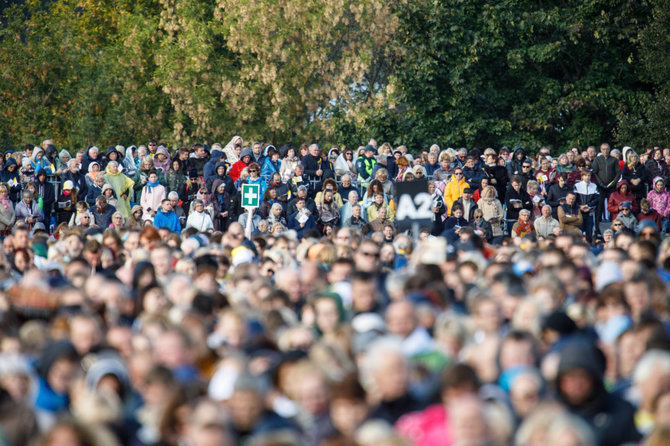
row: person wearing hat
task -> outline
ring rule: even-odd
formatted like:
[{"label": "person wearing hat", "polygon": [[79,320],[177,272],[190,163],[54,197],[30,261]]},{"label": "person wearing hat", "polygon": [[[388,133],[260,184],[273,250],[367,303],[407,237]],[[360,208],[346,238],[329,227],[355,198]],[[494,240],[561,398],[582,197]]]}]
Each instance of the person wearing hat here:
[{"label": "person wearing hat", "polygon": [[473,191],[471,187],[466,187],[463,191],[462,196],[453,204],[460,206],[463,211],[463,218],[467,221],[472,223],[474,212],[478,207],[477,203],[473,200]]},{"label": "person wearing hat", "polygon": [[612,220],[616,219],[622,209],[621,207],[622,203],[627,201],[631,203],[631,210],[632,214],[637,214],[639,210],[635,197],[631,190],[630,185],[627,180],[623,179],[617,183],[616,191],[611,194],[608,200],[607,209],[611,216]]},{"label": "person wearing hat", "polygon": [[[654,187],[647,193],[647,199],[650,203],[652,208],[656,210],[665,221],[670,213],[670,195],[666,189],[664,180],[660,175],[654,178],[652,185]],[[667,221],[665,231],[668,232],[667,227]]]},{"label": "person wearing hat", "polygon": [[586,421],[593,429],[596,439],[596,444],[601,446],[625,444],[636,444],[640,439],[640,435],[635,425],[635,410],[631,404],[606,390],[604,383],[604,377],[606,361],[604,355],[593,343],[590,339],[582,337],[574,337],[569,341],[565,342],[559,352],[558,372],[556,376],[555,387],[558,401],[564,404],[568,411]]},{"label": "person wearing hat", "polygon": [[230,170],[229,175],[235,183],[240,177],[242,172],[253,160],[253,153],[251,149],[245,146],[242,150],[239,160],[233,164]]},{"label": "person wearing hat", "polygon": [[637,218],[633,215],[632,210],[632,205],[630,201],[625,201],[620,204],[621,213],[620,211],[617,216],[613,221],[620,221],[626,229],[636,232],[637,228]]},{"label": "person wearing hat", "polygon": [[133,191],[134,181],[128,177],[119,170],[119,163],[116,161],[110,161],[107,165],[106,170],[105,179],[112,187],[118,201],[117,209],[122,215],[124,219],[130,218],[130,195]]},{"label": "person wearing hat", "polygon": [[363,187],[367,187],[373,178],[372,176],[374,168],[376,164],[376,160],[375,156],[377,153],[376,149],[371,145],[365,146],[363,155],[356,160],[356,170],[358,173],[358,183]]}]

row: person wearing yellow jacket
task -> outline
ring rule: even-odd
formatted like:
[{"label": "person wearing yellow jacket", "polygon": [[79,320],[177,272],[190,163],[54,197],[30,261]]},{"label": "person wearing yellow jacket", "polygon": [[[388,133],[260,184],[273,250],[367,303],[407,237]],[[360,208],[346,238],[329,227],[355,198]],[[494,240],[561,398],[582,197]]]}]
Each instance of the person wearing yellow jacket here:
[{"label": "person wearing yellow jacket", "polygon": [[459,167],[455,169],[450,180],[445,187],[444,202],[447,207],[449,216],[450,216],[453,203],[462,197],[464,189],[471,186],[465,181],[462,169]]}]

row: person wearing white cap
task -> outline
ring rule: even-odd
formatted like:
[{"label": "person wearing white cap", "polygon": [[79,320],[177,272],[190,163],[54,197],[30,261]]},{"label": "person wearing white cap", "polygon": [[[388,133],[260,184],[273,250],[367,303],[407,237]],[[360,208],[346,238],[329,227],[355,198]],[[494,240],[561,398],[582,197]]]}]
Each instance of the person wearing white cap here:
[{"label": "person wearing white cap", "polygon": [[59,195],[56,201],[56,216],[58,223],[69,222],[75,210],[75,206],[78,199],[77,195],[77,190],[75,189],[73,181],[68,180],[63,183],[62,191]]}]

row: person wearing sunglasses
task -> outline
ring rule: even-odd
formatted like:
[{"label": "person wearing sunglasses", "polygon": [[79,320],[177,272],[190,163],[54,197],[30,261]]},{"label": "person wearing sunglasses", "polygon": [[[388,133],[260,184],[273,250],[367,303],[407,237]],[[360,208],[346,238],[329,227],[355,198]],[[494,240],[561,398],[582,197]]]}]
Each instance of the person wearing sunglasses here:
[{"label": "person wearing sunglasses", "polygon": [[450,217],[451,214],[451,210],[454,203],[463,196],[464,189],[472,187],[465,181],[463,169],[459,167],[454,170],[454,172],[450,180],[445,187],[444,202],[447,207],[447,212]]}]

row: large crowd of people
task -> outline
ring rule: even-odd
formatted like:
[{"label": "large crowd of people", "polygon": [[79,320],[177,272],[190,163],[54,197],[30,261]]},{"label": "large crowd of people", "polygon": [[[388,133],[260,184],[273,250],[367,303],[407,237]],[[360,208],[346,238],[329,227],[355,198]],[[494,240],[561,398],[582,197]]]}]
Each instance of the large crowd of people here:
[{"label": "large crowd of people", "polygon": [[[572,445],[593,446],[670,444],[670,335],[668,331],[670,266],[670,148],[612,149],[608,143],[560,152],[543,146],[530,155],[524,148],[442,149],[435,144],[420,152],[372,140],[359,148],[275,145],[234,137],[228,142],[170,150],[153,139],[145,145],[94,147],[76,152],[58,149],[50,139],[0,156],[0,446],[219,446]],[[417,234],[397,229],[398,183],[420,181],[432,198],[432,222]],[[260,206],[243,208],[241,191],[244,184],[259,185]]]}]

